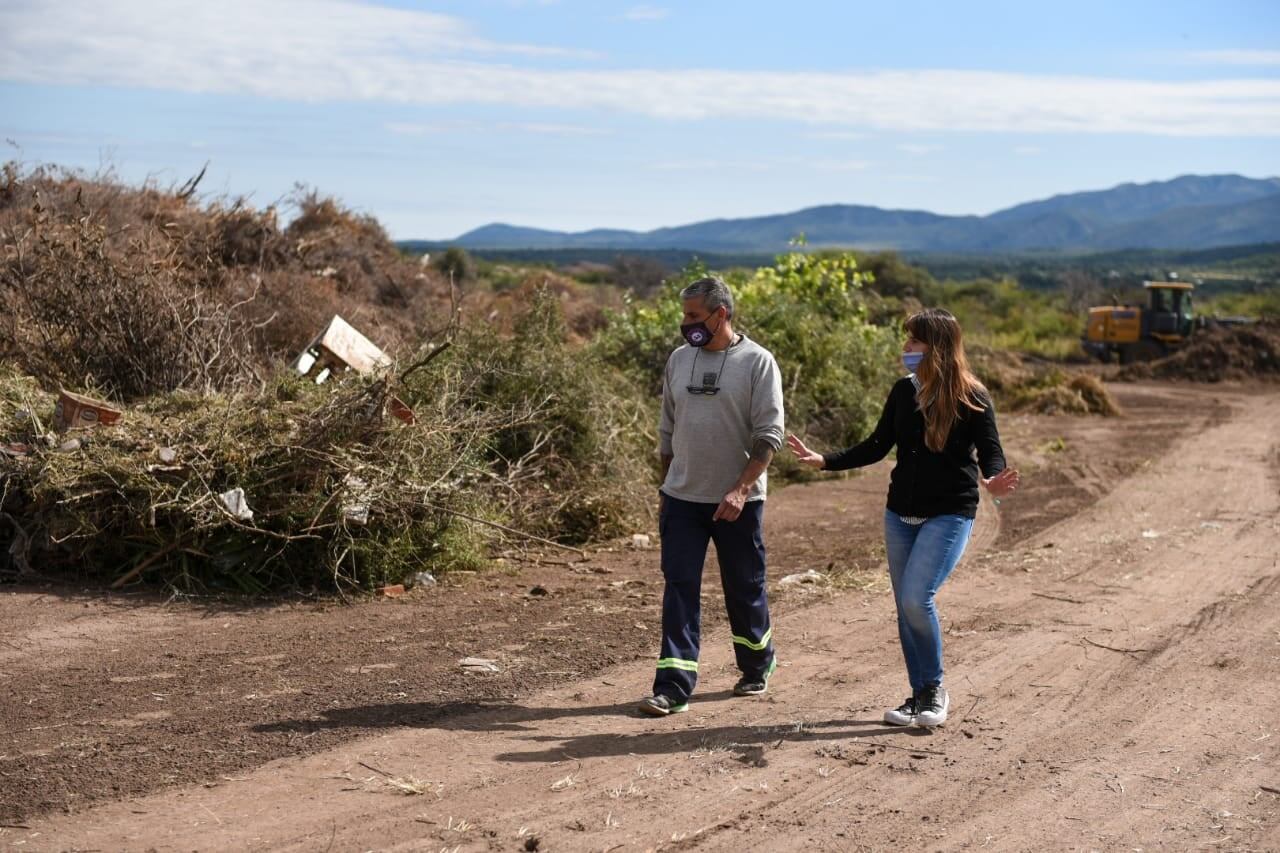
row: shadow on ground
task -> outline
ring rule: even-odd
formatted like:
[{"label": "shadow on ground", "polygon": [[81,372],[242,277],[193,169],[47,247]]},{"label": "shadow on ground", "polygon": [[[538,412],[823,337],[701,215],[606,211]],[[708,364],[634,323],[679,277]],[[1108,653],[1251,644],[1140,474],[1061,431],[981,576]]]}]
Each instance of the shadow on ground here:
[{"label": "shadow on ground", "polygon": [[[326,710],[313,719],[289,720],[255,726],[254,732],[308,733],[329,729],[369,729],[403,727],[418,727],[460,731],[530,733],[520,739],[532,745],[550,744],[541,750],[504,752],[494,757],[500,761],[517,763],[556,762],[571,758],[669,754],[701,749],[781,746],[783,742],[805,741],[818,742],[866,738],[914,740],[931,736],[925,729],[888,727],[877,720],[837,719],[769,725],[746,725],[688,728],[672,720],[679,728],[671,731],[622,733],[612,730],[570,735],[537,734],[530,724],[575,718],[586,721],[620,717],[654,721],[639,712],[635,703],[542,708],[495,702],[457,702],[449,703],[387,703]],[[698,695],[699,705],[734,698],[730,690]],[[909,750],[932,751],[924,747],[909,746]]]}]

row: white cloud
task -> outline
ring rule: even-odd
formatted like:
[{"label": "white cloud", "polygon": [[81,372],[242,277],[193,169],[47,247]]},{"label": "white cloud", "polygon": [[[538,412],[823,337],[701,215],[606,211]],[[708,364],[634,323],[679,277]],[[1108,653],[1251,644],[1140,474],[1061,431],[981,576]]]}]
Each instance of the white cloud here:
[{"label": "white cloud", "polygon": [[0,6],[0,79],[29,83],[107,85],[188,92],[240,94],[303,101],[367,101],[432,105],[477,105],[632,114],[667,120],[734,119],[804,123],[852,130],[927,133],[961,130],[1036,133],[1117,133],[1177,136],[1280,136],[1280,79],[1250,79],[1161,82],[1074,76],[932,69],[849,73],[652,69],[593,70],[561,67],[584,54],[553,47],[486,41],[456,17],[336,0],[222,0],[175,0],[152,4],[119,0],[68,0],[53,6],[37,0],[9,0]]},{"label": "white cloud", "polygon": [[1280,66],[1280,51],[1275,51],[1240,49],[1228,49],[1226,50],[1202,51],[1194,51],[1188,56],[1193,62],[1239,66]]},{"label": "white cloud", "polygon": [[311,89],[328,88],[345,79],[348,88],[358,88],[367,74],[379,71],[381,57],[394,64],[434,59],[479,55],[533,58],[593,58],[597,54],[546,46],[496,42],[479,37],[466,22],[453,16],[373,5],[355,0],[224,0],[218,4],[193,0],[67,0],[54,4],[36,0],[7,0],[0,8],[0,72],[10,77],[17,61],[41,57],[41,51],[63,48],[82,50],[82,56],[42,57],[37,72],[57,83],[64,79],[84,81],[96,60],[112,66],[136,65],[138,70],[128,75],[122,67],[109,76],[137,85],[143,72],[171,70],[181,75],[176,80],[151,80],[151,87],[185,89],[199,82],[197,75],[203,62],[208,83],[199,90],[221,91],[248,88],[251,78],[261,79],[261,88],[295,89],[306,83],[298,79],[321,67],[330,69]]},{"label": "white cloud", "polygon": [[670,14],[670,10],[665,8],[649,5],[637,5],[630,8],[624,13],[623,17],[628,20],[635,21],[655,21],[667,18]]}]

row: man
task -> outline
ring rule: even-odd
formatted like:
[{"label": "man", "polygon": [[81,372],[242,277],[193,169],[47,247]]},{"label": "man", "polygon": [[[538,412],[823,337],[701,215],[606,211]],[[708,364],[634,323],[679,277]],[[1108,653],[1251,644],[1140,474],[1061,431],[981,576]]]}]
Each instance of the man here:
[{"label": "man", "polygon": [[659,497],[659,527],[664,588],[662,645],[652,695],[641,702],[641,711],[658,717],[686,710],[696,683],[700,645],[700,595],[703,566],[709,541],[715,544],[737,664],[743,675],[733,690],[739,696],[763,694],[776,665],[765,583],[765,551],[762,529],[768,467],[784,436],[782,385],[779,369],[771,353],[733,329],[734,299],[727,285],[717,277],[696,280],[682,291],[683,319],[681,330],[687,344],[672,352],[666,365],[659,432],[663,479]]}]

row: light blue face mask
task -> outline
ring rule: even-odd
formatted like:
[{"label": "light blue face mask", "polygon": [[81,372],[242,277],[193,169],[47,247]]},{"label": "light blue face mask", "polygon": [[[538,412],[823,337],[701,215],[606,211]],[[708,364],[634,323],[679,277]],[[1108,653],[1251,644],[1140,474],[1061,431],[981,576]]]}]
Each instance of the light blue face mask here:
[{"label": "light blue face mask", "polygon": [[917,370],[924,357],[924,353],[918,352],[904,352],[902,355],[902,362],[904,366],[910,373],[914,374]]}]

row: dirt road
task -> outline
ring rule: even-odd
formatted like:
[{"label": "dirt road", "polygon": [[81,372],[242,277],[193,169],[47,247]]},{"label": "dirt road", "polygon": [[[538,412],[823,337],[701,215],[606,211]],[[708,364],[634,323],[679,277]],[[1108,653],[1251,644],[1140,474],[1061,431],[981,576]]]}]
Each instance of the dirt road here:
[{"label": "dirt road", "polygon": [[[47,619],[33,592],[14,593],[0,610],[5,704],[2,790],[12,818],[0,841],[24,849],[547,850],[1280,849],[1280,395],[1273,392],[1141,386],[1121,390],[1130,417],[1119,421],[1007,419],[1011,455],[1042,475],[1012,502],[982,508],[974,546],[942,595],[953,719],[936,733],[884,728],[879,713],[906,695],[890,602],[878,572],[830,570],[855,588],[781,591],[775,630],[782,665],[765,698],[731,698],[732,656],[723,624],[709,626],[699,693],[687,714],[660,721],[635,715],[634,703],[651,679],[656,639],[652,553],[602,555],[587,568],[543,567],[438,593],[464,628],[449,640],[414,634],[420,605],[381,604],[381,637],[351,607],[321,614],[302,606],[202,613],[136,601],[108,605],[47,595]],[[885,470],[864,477],[779,492],[769,510],[774,575],[843,560],[873,567]],[[458,676],[453,663],[468,652],[497,658],[507,670],[492,676]],[[428,650],[438,654],[425,685],[412,682],[409,664]],[[346,644],[316,633],[345,619],[363,629]],[[240,692],[246,670],[265,696]],[[68,624],[66,608],[82,607],[92,616]]]}]

